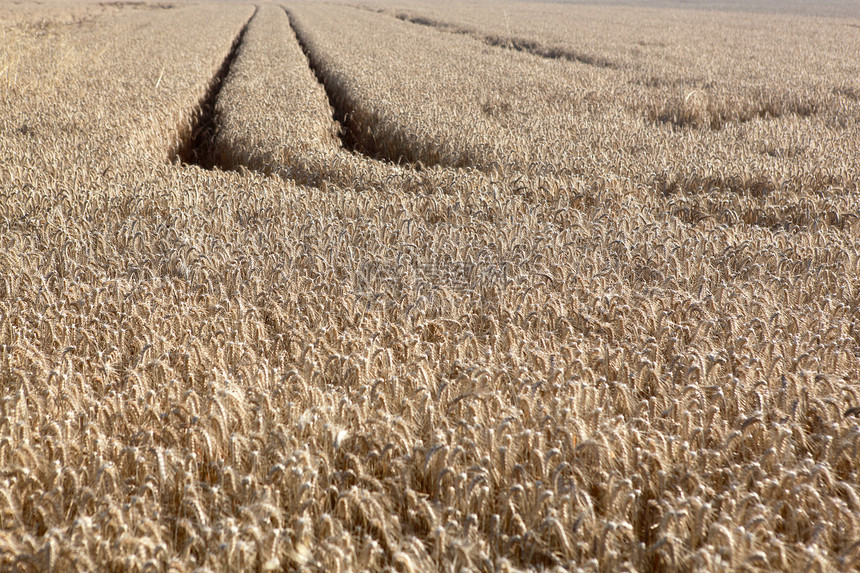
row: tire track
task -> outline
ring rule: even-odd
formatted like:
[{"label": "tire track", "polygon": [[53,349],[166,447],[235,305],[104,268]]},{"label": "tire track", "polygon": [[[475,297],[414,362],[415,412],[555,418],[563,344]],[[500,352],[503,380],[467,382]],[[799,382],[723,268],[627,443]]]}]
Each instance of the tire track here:
[{"label": "tire track", "polygon": [[196,165],[208,169],[215,168],[219,164],[215,152],[215,138],[218,132],[220,123],[216,105],[221,89],[237,56],[245,34],[251,21],[255,18],[259,8],[255,6],[254,12],[240,30],[233,42],[229,51],[215,75],[211,79],[206,93],[196,106],[190,128],[171,154],[171,158],[186,164]]},{"label": "tire track", "polygon": [[350,120],[355,111],[348,99],[343,94],[343,90],[337,88],[334,82],[324,73],[322,64],[309,47],[307,39],[295,22],[295,18],[286,7],[282,7],[288,18],[290,26],[307,61],[308,66],[325,92],[332,111],[333,120],[338,127],[337,134],[344,149],[350,152],[367,156],[374,159],[390,160],[390,158],[381,156],[379,149],[372,138],[359,136]]},{"label": "tire track", "polygon": [[[418,25],[435,28],[445,32],[469,36],[486,44],[495,47],[528,53],[540,57],[548,59],[560,59],[606,69],[617,69],[621,66],[616,62],[602,57],[573,50],[568,48],[547,46],[537,41],[526,38],[514,36],[504,36],[482,32],[478,29],[438,20],[430,17],[404,12],[383,12],[402,21]],[[369,10],[369,8],[356,5],[353,7]]]},{"label": "tire track", "polygon": [[297,20],[294,14],[287,7],[283,8],[289,19],[290,25],[313,73],[324,90],[333,112],[333,118],[339,127],[338,133],[344,149],[353,153],[376,161],[418,169],[434,166],[458,168],[472,166],[472,158],[461,159],[460,163],[450,163],[434,157],[425,150],[418,149],[410,143],[409,136],[387,127],[376,113],[362,104],[344,83],[337,70],[325,61],[323,51],[313,45],[309,34]]},{"label": "tire track", "polygon": [[[286,7],[277,7],[286,21],[285,37],[266,27],[272,14],[256,5],[254,12],[237,35],[228,53],[194,112],[194,118],[170,156],[175,161],[208,169],[235,170],[244,169],[268,175],[276,175],[300,184],[318,186],[326,180],[337,184],[358,183],[352,179],[361,172],[375,180],[383,172],[400,177],[436,165],[428,160],[418,165],[408,145],[393,145],[386,139],[386,146],[377,145],[376,138],[387,133],[374,131],[374,118],[356,107],[355,102],[337,82],[336,74],[326,69]],[[277,123],[293,124],[300,119],[294,116],[302,99],[280,108],[276,99],[295,96],[279,88],[286,84],[301,92],[305,90],[290,64],[283,70],[261,75],[260,64],[267,59],[278,63],[293,56],[276,46],[264,56],[261,34],[268,34],[278,47],[285,42],[293,45],[302,69],[309,70],[307,88],[316,82],[325,109],[330,110],[329,136],[336,145],[327,146],[318,140],[318,125],[314,123],[314,134],[297,132]],[[269,99],[266,110],[244,105],[256,93],[265,93]],[[268,129],[260,130],[260,121],[268,123]]]}]

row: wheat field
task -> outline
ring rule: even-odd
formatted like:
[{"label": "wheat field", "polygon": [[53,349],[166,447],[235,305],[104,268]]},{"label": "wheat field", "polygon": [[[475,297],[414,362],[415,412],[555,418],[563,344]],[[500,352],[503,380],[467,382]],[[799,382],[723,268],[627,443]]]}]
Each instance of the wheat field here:
[{"label": "wheat field", "polygon": [[810,4],[724,1],[711,11],[673,0],[632,1],[627,4],[399,0],[240,2],[26,0],[0,4],[0,571],[850,571],[860,569],[860,34],[860,9],[846,0]]}]

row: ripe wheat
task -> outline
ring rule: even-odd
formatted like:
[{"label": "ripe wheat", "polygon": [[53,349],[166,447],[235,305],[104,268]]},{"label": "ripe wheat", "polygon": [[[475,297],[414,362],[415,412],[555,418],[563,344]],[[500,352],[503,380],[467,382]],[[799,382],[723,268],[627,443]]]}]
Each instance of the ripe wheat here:
[{"label": "ripe wheat", "polygon": [[[860,564],[860,320],[857,88],[849,59],[860,43],[853,20],[793,18],[803,31],[782,57],[768,37],[748,37],[742,53],[760,49],[774,78],[743,86],[744,75],[726,75],[717,87],[685,83],[697,37],[684,26],[715,22],[725,33],[743,36],[747,17],[685,12],[676,46],[659,29],[674,11],[499,4],[516,17],[502,33],[496,18],[480,28],[466,7],[444,12],[429,4],[372,4],[383,12],[319,4],[262,5],[129,3],[0,8],[0,568],[24,570],[597,570],[856,569]],[[174,157],[192,139],[207,92],[214,95],[216,169],[183,164]],[[815,24],[839,35],[816,42],[827,54],[798,65],[810,78],[789,81],[781,67]],[[605,18],[650,15],[638,29],[621,23],[592,49],[564,29],[599,37],[600,30],[560,20],[579,14]],[[540,46],[597,56],[613,65],[547,56]],[[719,37],[709,39],[718,70],[725,63]],[[756,112],[774,85],[774,111]],[[230,46],[247,23],[233,60]]]}]

